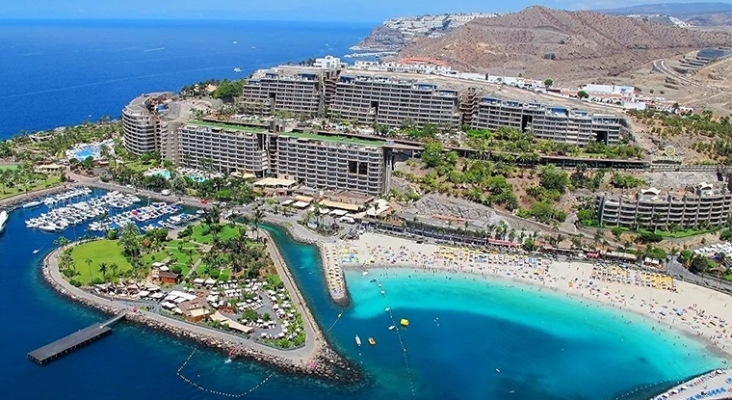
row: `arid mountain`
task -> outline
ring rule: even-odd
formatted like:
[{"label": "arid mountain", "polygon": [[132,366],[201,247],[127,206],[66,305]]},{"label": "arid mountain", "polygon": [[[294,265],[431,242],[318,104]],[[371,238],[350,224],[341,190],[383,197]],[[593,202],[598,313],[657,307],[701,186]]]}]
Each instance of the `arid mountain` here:
[{"label": "arid mountain", "polygon": [[728,26],[732,25],[732,4],[720,2],[718,3],[683,3],[651,4],[639,5],[615,9],[603,10],[596,10],[600,13],[618,15],[630,15],[647,16],[651,18],[662,16],[677,18],[687,23],[697,26]]},{"label": "arid mountain", "polygon": [[732,42],[732,35],[721,32],[706,32],[662,25],[636,18],[608,15],[585,11],[573,12],[549,9],[542,7],[530,7],[521,12],[488,19],[477,19],[448,33],[442,38],[421,38],[409,43],[399,56],[420,56],[446,61],[455,68],[468,71],[517,74],[538,78],[546,77],[572,79],[614,76],[636,68],[651,61],[709,46],[729,46]]}]

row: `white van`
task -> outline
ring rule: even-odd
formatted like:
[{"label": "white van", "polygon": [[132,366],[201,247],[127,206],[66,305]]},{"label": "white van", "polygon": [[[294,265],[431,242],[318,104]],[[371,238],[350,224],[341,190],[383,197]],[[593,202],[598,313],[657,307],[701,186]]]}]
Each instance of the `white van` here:
[{"label": "white van", "polygon": [[171,194],[170,190],[164,189],[166,190],[162,190],[161,193],[164,196],[169,196]]}]

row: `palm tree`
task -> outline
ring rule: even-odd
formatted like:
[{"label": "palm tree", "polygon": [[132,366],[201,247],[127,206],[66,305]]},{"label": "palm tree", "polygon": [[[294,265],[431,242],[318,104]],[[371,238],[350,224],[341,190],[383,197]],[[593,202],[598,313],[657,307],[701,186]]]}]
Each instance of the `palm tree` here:
[{"label": "palm tree", "polygon": [[315,213],[315,220],[318,224],[318,228],[320,228],[320,223],[323,216],[320,212],[323,208],[324,207],[319,204],[321,203],[313,203],[313,213]]},{"label": "palm tree", "polygon": [[106,282],[107,280],[107,274],[109,266],[105,263],[100,263],[99,268],[98,266],[99,271],[103,274],[104,281]]},{"label": "palm tree", "polygon": [[89,275],[90,282],[92,279],[92,274],[91,265],[93,262],[93,260],[89,258],[87,258],[86,260],[85,258],[85,263],[87,263],[89,271]]},{"label": "palm tree", "polygon": [[259,241],[259,226],[261,222],[262,222],[266,215],[265,211],[261,208],[257,206],[254,211],[252,218],[252,220],[254,227],[256,231],[256,240]]},{"label": "palm tree", "polygon": [[0,171],[0,185],[2,185],[2,193],[4,194],[6,193],[6,189],[7,183],[11,182],[12,178],[12,171],[8,169],[3,169],[5,170]]},{"label": "palm tree", "polygon": [[70,240],[64,236],[60,236],[53,242],[54,244],[55,245],[59,247],[63,247],[69,244],[70,242]]},{"label": "palm tree", "polygon": [[123,247],[125,253],[130,254],[135,260],[137,257],[141,249],[140,247],[141,245],[139,236],[140,234],[139,230],[136,224],[130,223],[122,227],[120,238],[120,243]]},{"label": "palm tree", "polygon": [[117,273],[119,268],[118,264],[114,263],[113,263],[109,265],[110,270],[111,268],[112,275],[113,277],[117,276]]}]

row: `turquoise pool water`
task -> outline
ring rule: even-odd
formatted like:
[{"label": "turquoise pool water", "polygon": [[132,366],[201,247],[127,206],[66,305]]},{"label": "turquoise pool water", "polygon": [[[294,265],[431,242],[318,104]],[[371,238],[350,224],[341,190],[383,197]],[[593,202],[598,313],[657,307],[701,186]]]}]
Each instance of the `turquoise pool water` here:
[{"label": "turquoise pool water", "polygon": [[[171,179],[172,176],[170,171],[166,169],[167,170],[158,170],[152,173],[152,175],[160,176],[166,179]],[[206,177],[188,175],[188,177],[196,182],[201,183],[206,181]]]}]

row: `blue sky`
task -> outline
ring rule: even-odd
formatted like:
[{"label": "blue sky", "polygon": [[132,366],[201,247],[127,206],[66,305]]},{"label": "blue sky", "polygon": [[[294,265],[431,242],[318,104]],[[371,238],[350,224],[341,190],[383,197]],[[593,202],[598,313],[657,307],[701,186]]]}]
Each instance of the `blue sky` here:
[{"label": "blue sky", "polygon": [[[32,0],[28,1],[5,1],[0,10],[0,19],[249,19],[326,21],[330,20],[376,22],[395,16],[416,15],[434,13],[484,11],[516,11],[538,3],[530,0],[517,0],[506,2],[479,0],[277,0],[262,1],[242,0]],[[600,9],[652,3],[719,1],[726,2],[730,0],[542,0],[541,4],[553,8],[576,9]]]}]

